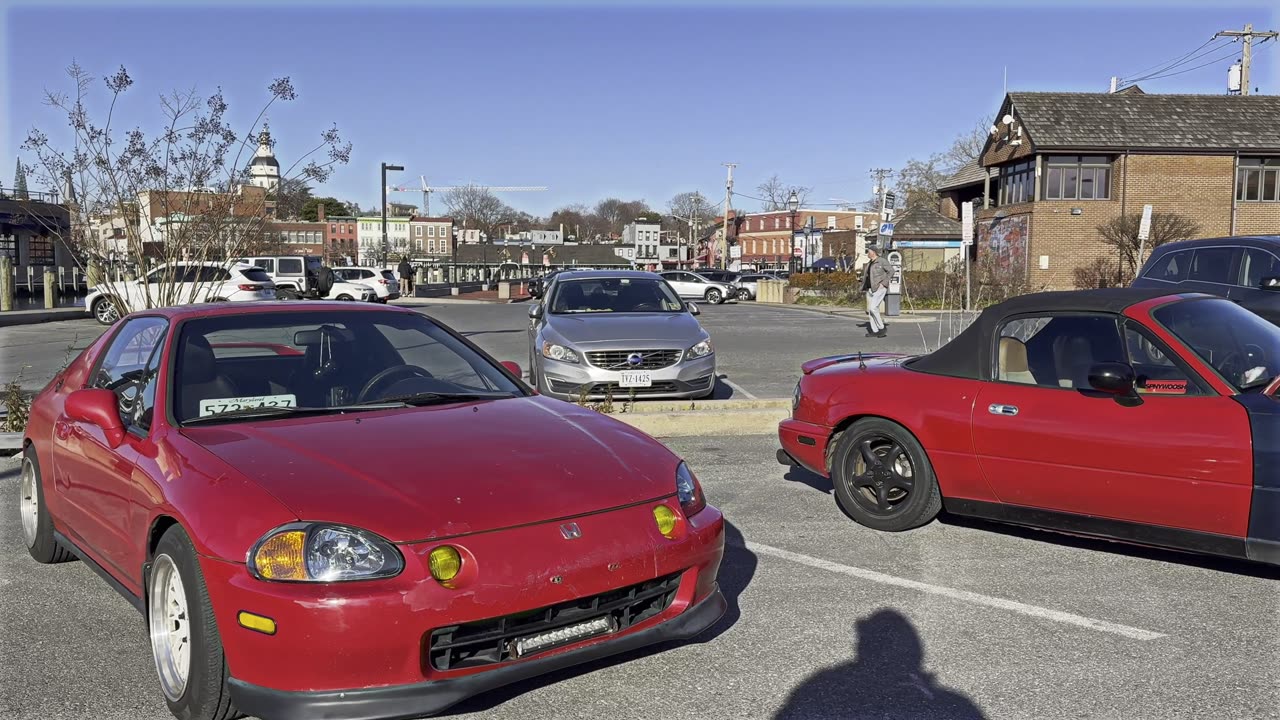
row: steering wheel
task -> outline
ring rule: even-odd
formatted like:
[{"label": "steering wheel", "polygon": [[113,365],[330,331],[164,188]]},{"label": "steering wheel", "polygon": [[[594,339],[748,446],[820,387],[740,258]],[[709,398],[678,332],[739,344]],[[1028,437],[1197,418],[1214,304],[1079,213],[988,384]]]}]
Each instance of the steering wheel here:
[{"label": "steering wheel", "polygon": [[356,401],[358,403],[366,401],[376,387],[392,378],[403,379],[414,377],[431,378],[432,374],[417,366],[403,364],[387,368],[379,372],[369,379],[358,394]]}]

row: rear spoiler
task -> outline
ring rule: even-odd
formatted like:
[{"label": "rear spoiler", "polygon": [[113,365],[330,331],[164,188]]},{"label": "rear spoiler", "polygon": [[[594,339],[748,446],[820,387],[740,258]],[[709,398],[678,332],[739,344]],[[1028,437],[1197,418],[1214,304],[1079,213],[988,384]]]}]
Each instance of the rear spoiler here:
[{"label": "rear spoiler", "polygon": [[818,370],[833,365],[856,361],[862,362],[867,360],[891,358],[901,358],[910,356],[900,353],[857,353],[845,355],[838,355],[815,359],[802,364],[801,369],[806,376]]}]

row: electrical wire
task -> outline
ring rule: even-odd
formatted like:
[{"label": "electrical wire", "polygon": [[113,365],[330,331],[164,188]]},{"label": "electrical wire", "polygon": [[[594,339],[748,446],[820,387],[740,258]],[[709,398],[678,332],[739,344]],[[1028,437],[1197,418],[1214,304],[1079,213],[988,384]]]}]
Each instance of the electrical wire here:
[{"label": "electrical wire", "polygon": [[[1170,72],[1182,66],[1234,44],[1233,40],[1222,38],[1227,41],[1189,56],[1176,62],[1168,64],[1153,72],[1126,80],[1119,85],[1123,87],[1128,87],[1140,82],[1169,76]],[[1218,62],[1223,58],[1205,63],[1210,64]],[[1233,47],[1230,55],[1234,55],[1237,51]]]},{"label": "electrical wire", "polygon": [[1123,81],[1127,81],[1132,77],[1138,76],[1151,71],[1159,72],[1164,68],[1179,62],[1217,40],[1221,38],[1212,37],[1198,47],[1190,51],[1171,60],[1161,62],[1124,76],[1120,76],[1119,80]]},{"label": "electrical wire", "polygon": [[1238,54],[1233,47],[1232,52],[1210,61],[1188,68],[1174,72],[1171,72],[1146,78],[1146,80],[1153,80],[1176,76],[1215,64],[1236,57]]}]

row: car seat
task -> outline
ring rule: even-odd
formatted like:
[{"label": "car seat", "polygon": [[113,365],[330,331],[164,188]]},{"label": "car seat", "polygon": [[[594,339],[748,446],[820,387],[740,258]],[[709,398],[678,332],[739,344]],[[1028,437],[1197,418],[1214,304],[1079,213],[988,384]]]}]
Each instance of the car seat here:
[{"label": "car seat", "polygon": [[556,312],[564,312],[576,309],[583,309],[586,307],[585,296],[580,283],[574,283],[568,284],[557,293],[553,310]]},{"label": "car seat", "polygon": [[234,383],[227,377],[218,372],[216,358],[209,342],[203,335],[184,334],[176,375],[181,380],[177,384],[177,402],[184,420],[200,416],[199,406],[202,400],[238,397],[239,393]]},{"label": "car seat", "polygon": [[1036,379],[1029,369],[1026,344],[1014,337],[1001,337],[999,345],[999,380],[1009,382],[1024,384],[1036,384]]},{"label": "car seat", "polygon": [[1065,334],[1054,339],[1053,348],[1058,386],[1066,388],[1089,388],[1088,373],[1094,362],[1093,348],[1089,338],[1079,335]]}]

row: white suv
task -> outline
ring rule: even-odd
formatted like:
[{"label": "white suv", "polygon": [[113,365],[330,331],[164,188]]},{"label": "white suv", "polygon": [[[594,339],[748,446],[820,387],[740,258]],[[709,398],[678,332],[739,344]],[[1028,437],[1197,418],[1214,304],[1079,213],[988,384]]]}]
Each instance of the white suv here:
[{"label": "white suv", "polygon": [[399,282],[392,271],[385,269],[346,266],[332,268],[336,279],[368,286],[373,290],[377,301],[382,303],[399,298],[401,295]]},{"label": "white suv", "polygon": [[227,265],[222,263],[206,262],[202,263],[172,263],[159,266],[140,279],[131,281],[113,281],[94,286],[85,297],[85,307],[100,324],[109,325],[125,314],[152,307],[169,306],[201,302],[231,302],[269,300],[275,299],[275,289],[271,278],[260,268],[244,264]]}]

